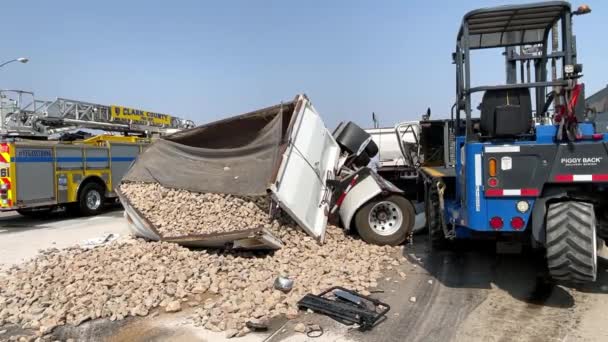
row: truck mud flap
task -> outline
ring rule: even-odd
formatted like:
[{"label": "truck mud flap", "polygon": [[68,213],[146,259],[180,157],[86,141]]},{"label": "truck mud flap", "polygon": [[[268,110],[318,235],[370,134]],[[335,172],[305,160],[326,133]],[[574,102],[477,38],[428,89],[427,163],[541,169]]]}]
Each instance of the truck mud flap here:
[{"label": "truck mud flap", "polygon": [[279,249],[283,247],[282,241],[273,235],[270,230],[264,227],[257,227],[245,230],[225,233],[220,233],[174,237],[162,237],[154,225],[148,220],[144,216],[138,209],[134,207],[122,192],[117,188],[115,190],[124,208],[124,215],[130,230],[135,236],[150,240],[170,242],[178,244],[187,247],[220,248],[251,250],[269,250]]}]

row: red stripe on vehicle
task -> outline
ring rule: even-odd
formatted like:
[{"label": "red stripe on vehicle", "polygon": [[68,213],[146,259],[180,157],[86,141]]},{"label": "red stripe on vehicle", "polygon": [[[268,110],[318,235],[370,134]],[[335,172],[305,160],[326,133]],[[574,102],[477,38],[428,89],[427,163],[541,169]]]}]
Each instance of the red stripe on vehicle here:
[{"label": "red stripe on vehicle", "polygon": [[4,178],[1,179],[4,184],[7,184],[7,189],[11,190],[11,182],[9,178],[2,177]]},{"label": "red stripe on vehicle", "polygon": [[501,189],[487,189],[485,192],[486,196],[491,197],[498,197],[503,196],[503,190]]},{"label": "red stripe on vehicle", "polygon": [[340,206],[344,200],[347,194],[346,192],[343,192],[340,196],[336,202],[336,206]]},{"label": "red stripe on vehicle", "polygon": [[8,162],[1,153],[0,156],[0,162],[4,163],[8,163]]},{"label": "red stripe on vehicle", "polygon": [[341,205],[347,194],[352,188],[355,184],[357,180],[359,175],[355,175],[347,187],[341,195],[337,201],[336,203],[339,207]]},{"label": "red stripe on vehicle", "polygon": [[596,174],[591,176],[593,181],[604,182],[608,182],[608,174]]},{"label": "red stripe on vehicle", "polygon": [[488,197],[516,197],[520,196],[525,197],[537,197],[540,192],[538,189],[532,188],[525,188],[521,189],[487,189],[484,194]]},{"label": "red stripe on vehicle", "polygon": [[555,177],[555,181],[558,182],[573,182],[574,180],[574,175],[570,174],[562,174],[560,175],[556,175]]},{"label": "red stripe on vehicle", "polygon": [[355,184],[359,176],[357,173],[350,182],[346,189],[343,192],[337,200],[330,213],[334,213],[341,205],[345,198],[347,194],[352,188]]},{"label": "red stripe on vehicle", "polygon": [[521,190],[521,196],[533,196],[535,197],[539,195],[539,191],[538,189],[530,188],[524,188],[522,189]]}]

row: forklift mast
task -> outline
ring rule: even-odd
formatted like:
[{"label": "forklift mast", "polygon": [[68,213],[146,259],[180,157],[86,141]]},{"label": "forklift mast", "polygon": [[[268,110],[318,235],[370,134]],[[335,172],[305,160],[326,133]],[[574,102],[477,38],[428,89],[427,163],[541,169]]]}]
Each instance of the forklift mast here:
[{"label": "forklift mast", "polygon": [[[585,14],[591,10],[584,5],[573,13],[568,2],[554,1],[533,4],[505,6],[488,9],[480,9],[466,13],[457,37],[456,49],[453,58],[456,68],[456,113],[457,135],[466,135],[468,141],[476,139],[476,131],[471,119],[472,109],[471,97],[473,93],[506,90],[533,89],[534,101],[533,111],[537,122],[547,115],[550,100],[556,97],[555,104],[565,103],[574,96],[573,92],[578,91],[576,80],[581,77],[582,65],[577,63],[575,38],[572,33],[572,15]],[[478,49],[504,48],[505,68],[505,84],[473,86],[471,82],[471,52]],[[554,71],[552,79],[548,80],[547,67],[550,61]],[[547,89],[551,87],[553,91],[548,99]],[[577,109],[578,114],[585,109],[583,105]],[[464,120],[459,120],[464,113]]]}]

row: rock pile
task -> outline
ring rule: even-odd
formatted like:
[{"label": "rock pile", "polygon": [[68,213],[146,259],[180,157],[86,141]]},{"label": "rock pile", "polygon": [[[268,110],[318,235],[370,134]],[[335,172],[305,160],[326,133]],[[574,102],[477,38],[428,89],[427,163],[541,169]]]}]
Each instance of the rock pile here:
[{"label": "rock pile", "polygon": [[226,194],[198,193],[185,190],[169,189],[158,184],[148,183],[125,183],[121,185],[121,190],[131,202],[150,222],[154,224],[163,238],[237,231],[259,227],[268,223],[268,202],[266,197],[239,197]]},{"label": "rock pile", "polygon": [[[281,314],[294,319],[298,314],[296,303],[303,295],[310,292],[317,293],[328,287],[338,285],[361,291],[375,286],[382,270],[397,262],[394,256],[395,248],[370,245],[345,234],[340,228],[328,226],[325,244],[321,245],[293,226],[283,226],[275,221],[272,228],[285,244],[284,248],[274,252],[242,252],[215,250],[192,250],[167,242],[149,242],[139,239],[115,242],[92,249],[71,248],[63,250],[48,250],[29,262],[11,268],[0,279],[0,326],[11,324],[38,330],[41,335],[52,331],[56,326],[66,324],[77,325],[87,320],[106,317],[112,320],[119,320],[129,316],[146,316],[158,307],[167,312],[174,312],[190,306],[196,306],[192,319],[195,324],[214,331],[226,331],[228,336],[242,336],[250,330],[244,324],[252,320],[265,320]],[[294,279],[293,289],[286,293],[273,289],[273,281],[280,274]]]}]

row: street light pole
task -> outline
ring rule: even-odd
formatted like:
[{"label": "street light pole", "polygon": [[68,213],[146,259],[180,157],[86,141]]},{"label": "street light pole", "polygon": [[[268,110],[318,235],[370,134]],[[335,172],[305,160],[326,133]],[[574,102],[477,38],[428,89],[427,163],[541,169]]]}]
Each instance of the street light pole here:
[{"label": "street light pole", "polygon": [[[13,62],[19,62],[24,64],[28,62],[30,60],[29,59],[25,57],[21,57],[11,60],[10,60],[0,64],[0,68],[1,68],[6,65]],[[4,108],[1,108],[2,104],[0,103],[0,130],[4,130],[5,126],[5,117]],[[3,100],[1,99],[0,99],[1,102]]]},{"label": "street light pole", "polygon": [[29,59],[24,57],[19,57],[21,58],[18,58],[4,62],[5,63],[0,64],[0,68],[10,63],[15,62],[26,63],[30,60]]}]

